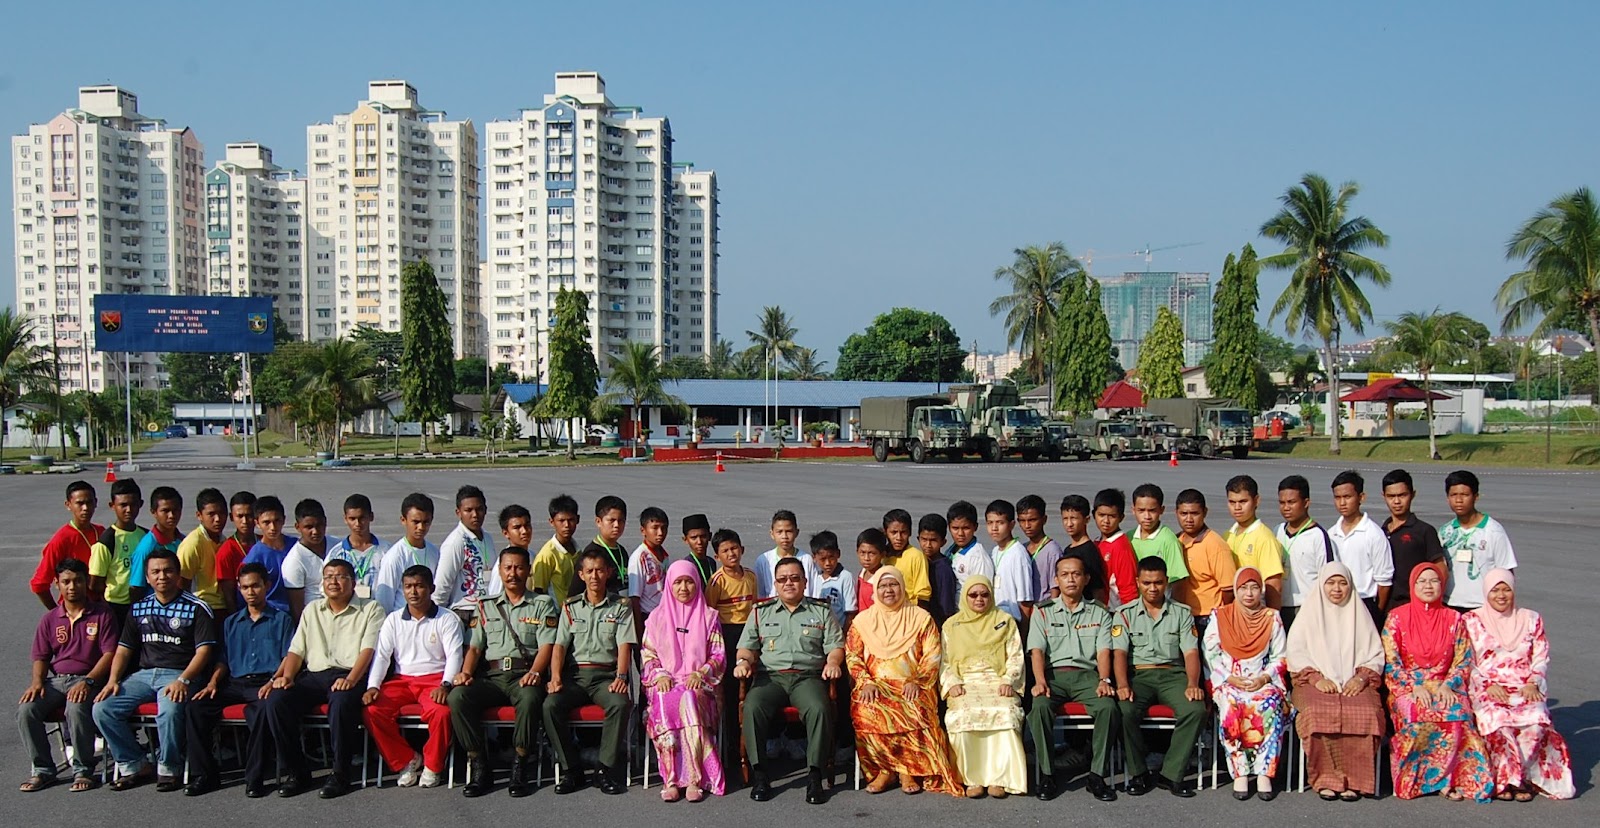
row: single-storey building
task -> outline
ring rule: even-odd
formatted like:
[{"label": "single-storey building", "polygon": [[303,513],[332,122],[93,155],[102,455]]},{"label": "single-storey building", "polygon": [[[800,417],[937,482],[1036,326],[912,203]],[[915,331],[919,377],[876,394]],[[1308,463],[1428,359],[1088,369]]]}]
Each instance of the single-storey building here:
[{"label": "single-storey building", "polygon": [[244,430],[253,411],[255,423],[259,423],[263,408],[259,403],[227,402],[181,402],[173,404],[172,423],[186,426],[192,434],[220,434]]},{"label": "single-storey building", "polygon": [[[416,436],[421,435],[421,423],[403,419],[404,403],[400,392],[392,390],[381,393],[372,405],[361,411],[353,418],[351,431],[358,434]],[[435,433],[447,432],[453,435],[468,435],[477,433],[483,411],[483,394],[457,394],[453,396],[450,415],[439,423]]]}]

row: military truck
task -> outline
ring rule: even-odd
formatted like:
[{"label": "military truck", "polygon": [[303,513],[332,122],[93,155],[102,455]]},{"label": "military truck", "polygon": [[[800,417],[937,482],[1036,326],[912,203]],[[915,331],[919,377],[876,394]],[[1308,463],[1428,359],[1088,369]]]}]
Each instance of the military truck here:
[{"label": "military truck", "polygon": [[925,463],[931,453],[943,453],[953,462],[958,461],[970,448],[971,438],[970,422],[965,412],[940,396],[892,396],[865,398],[861,400],[860,434],[870,442],[875,461],[885,462],[891,454],[908,454],[914,462]]},{"label": "military truck", "polygon": [[1053,461],[1058,461],[1067,456],[1074,456],[1081,461],[1091,459],[1093,455],[1086,440],[1080,435],[1072,424],[1062,421],[1047,421],[1044,425],[1047,436],[1047,456]]},{"label": "military truck", "polygon": [[1140,430],[1151,442],[1153,451],[1159,455],[1168,455],[1175,452],[1181,456],[1194,456],[1200,453],[1200,442],[1198,438],[1187,435],[1173,423],[1160,419],[1142,419],[1140,423]]},{"label": "military truck", "polygon": [[1237,459],[1244,459],[1253,445],[1254,439],[1252,412],[1231,399],[1221,398],[1196,398],[1192,399],[1151,399],[1146,401],[1146,412],[1164,419],[1174,424],[1186,435],[1195,438],[1199,455],[1209,458],[1222,451],[1228,451]]},{"label": "military truck", "polygon": [[1129,419],[1092,420],[1093,437],[1090,443],[1090,449],[1112,460],[1150,457],[1154,453],[1150,439],[1141,433],[1139,423]]},{"label": "military truck", "polygon": [[1047,448],[1043,419],[1036,409],[1022,405],[1019,389],[1012,383],[980,384],[952,385],[951,401],[966,414],[972,425],[970,447],[986,460],[996,463],[1007,455],[1019,455],[1027,462],[1034,462]]}]

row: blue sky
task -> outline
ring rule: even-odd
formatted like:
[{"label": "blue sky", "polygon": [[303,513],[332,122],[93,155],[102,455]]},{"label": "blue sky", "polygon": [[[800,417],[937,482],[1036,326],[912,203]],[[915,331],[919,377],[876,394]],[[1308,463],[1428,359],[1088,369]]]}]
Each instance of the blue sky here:
[{"label": "blue sky", "polygon": [[[77,86],[114,81],[137,92],[143,112],[195,128],[213,161],[229,141],[256,139],[272,146],[280,164],[304,168],[305,125],[351,109],[373,77],[404,77],[419,88],[423,104],[479,124],[539,103],[559,70],[597,69],[605,76],[611,98],[672,119],[676,158],[717,170],[722,190],[721,333],[742,347],[762,305],[781,304],[830,364],[842,339],[894,305],[934,309],[950,318],[968,348],[1002,349],[1002,326],[986,312],[1013,247],[1062,240],[1075,255],[1095,250],[1097,274],[1144,268],[1143,258],[1109,258],[1151,246],[1202,244],[1154,254],[1153,268],[1219,272],[1224,255],[1251,241],[1262,254],[1277,251],[1255,232],[1276,211],[1277,197],[1307,171],[1362,184],[1355,206],[1393,237],[1380,256],[1395,277],[1391,289],[1369,291],[1379,322],[1406,310],[1457,309],[1496,326],[1492,292],[1513,268],[1503,259],[1505,241],[1521,221],[1561,192],[1592,183],[1598,115],[1589,85],[1600,4],[1570,2],[1244,3],[605,3],[580,3],[291,2],[241,6],[190,2],[17,4],[7,10],[8,47],[0,56],[0,128],[13,135],[75,103]],[[1287,277],[1263,275],[1263,318]],[[0,269],[0,301],[12,302],[13,256]],[[12,252],[10,217],[0,228],[0,247]]]}]

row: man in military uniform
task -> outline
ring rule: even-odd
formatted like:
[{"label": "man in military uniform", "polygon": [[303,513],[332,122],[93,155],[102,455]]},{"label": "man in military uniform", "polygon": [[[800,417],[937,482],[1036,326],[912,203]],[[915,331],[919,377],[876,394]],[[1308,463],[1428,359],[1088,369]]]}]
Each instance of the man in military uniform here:
[{"label": "man in military uniform", "polygon": [[515,707],[514,749],[509,790],[511,797],[525,797],[534,791],[527,766],[534,753],[546,694],[543,682],[555,642],[559,615],[554,600],[547,595],[526,592],[531,558],[526,548],[512,545],[499,553],[498,568],[504,592],[482,601],[478,608],[461,674],[455,677],[449,700],[453,732],[468,758],[468,781],[462,793],[471,799],[492,791],[492,756],[486,749],[481,717],[486,709],[507,706]]},{"label": "man in military uniform", "polygon": [[613,574],[613,564],[602,549],[585,549],[578,562],[578,577],[584,585],[584,593],[567,599],[559,614],[551,661],[561,667],[550,680],[543,713],[546,736],[554,743],[559,767],[563,774],[554,791],[558,794],[573,793],[586,785],[585,771],[569,726],[573,712],[584,705],[597,704],[604,710],[600,755],[603,793],[614,795],[626,793],[626,768],[623,743],[632,706],[628,682],[633,646],[638,642],[628,600],[608,592],[608,583]]},{"label": "man in military uniform", "polygon": [[[1111,635],[1124,748],[1130,777],[1127,790],[1134,797],[1148,793],[1152,787],[1162,787],[1181,797],[1194,797],[1195,787],[1185,779],[1196,741],[1207,714],[1201,682],[1201,662],[1198,636],[1191,611],[1186,605],[1166,600],[1168,582],[1165,561],[1153,556],[1139,560],[1137,573],[1140,602],[1121,609],[1113,620]],[[1159,775],[1151,774],[1144,763],[1147,753],[1141,723],[1153,704],[1169,705],[1176,713],[1176,726]]]},{"label": "man in military uniform", "polygon": [[826,601],[806,598],[805,567],[799,559],[788,556],[776,562],[773,573],[776,597],[755,605],[738,644],[736,679],[754,678],[744,700],[743,736],[752,766],[752,800],[767,801],[774,795],[765,766],[765,742],[783,724],[783,708],[791,705],[797,708],[806,730],[808,777],[806,800],[810,805],[825,802],[821,769],[830,746],[833,723],[826,682],[839,678],[844,659],[843,634]]},{"label": "man in military uniform", "polygon": [[1040,772],[1038,799],[1049,800],[1054,796],[1053,738],[1052,734],[1056,708],[1063,702],[1081,702],[1094,722],[1091,765],[1086,788],[1098,801],[1115,801],[1116,793],[1104,780],[1110,773],[1108,744],[1119,720],[1112,675],[1112,613],[1103,606],[1083,596],[1089,578],[1083,560],[1067,556],[1056,561],[1055,570],[1059,597],[1037,603],[1028,634],[1027,647],[1034,677],[1031,706],[1027,716]]}]

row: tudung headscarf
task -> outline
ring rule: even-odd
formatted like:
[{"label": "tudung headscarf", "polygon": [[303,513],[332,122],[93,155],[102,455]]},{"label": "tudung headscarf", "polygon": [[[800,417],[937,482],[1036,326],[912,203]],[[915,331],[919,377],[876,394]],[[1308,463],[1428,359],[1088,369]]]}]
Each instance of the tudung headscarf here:
[{"label": "tudung headscarf", "polygon": [[1222,649],[1236,660],[1248,660],[1258,655],[1268,647],[1272,640],[1277,613],[1263,603],[1253,614],[1240,604],[1237,598],[1240,585],[1251,581],[1264,586],[1260,571],[1254,567],[1247,566],[1237,570],[1234,582],[1235,601],[1218,607],[1214,612]]},{"label": "tudung headscarf", "polygon": [[[1460,613],[1443,605],[1446,577],[1443,567],[1435,563],[1429,562],[1414,567],[1410,581],[1410,600],[1390,614],[1397,619],[1398,644],[1414,669],[1429,669],[1448,664],[1453,657],[1457,635],[1457,627],[1461,619]],[[1416,584],[1422,574],[1430,571],[1438,575],[1441,585],[1438,598],[1426,603],[1417,597]]]},{"label": "tudung headscarf", "polygon": [[[719,628],[718,615],[707,606],[697,570],[693,562],[680,559],[669,566],[665,578],[667,589],[659,605],[648,617],[645,623],[645,633],[664,669],[676,680],[680,680],[707,664],[711,632]],[[689,602],[680,601],[670,587],[680,578],[688,578],[695,584],[695,590]]]},{"label": "tudung headscarf", "polygon": [[[1323,565],[1315,578],[1316,587],[1305,599],[1289,631],[1287,643],[1287,666],[1292,674],[1311,667],[1341,687],[1356,675],[1356,670],[1363,667],[1380,674],[1384,664],[1384,652],[1378,632],[1370,615],[1355,593],[1352,571],[1345,564],[1335,561]],[[1328,599],[1322,585],[1332,575],[1342,576],[1351,586],[1343,604],[1335,604]]]},{"label": "tudung headscarf", "polygon": [[959,665],[973,664],[979,667],[987,666],[998,675],[1004,676],[1006,672],[1007,647],[1012,637],[1017,634],[1015,618],[999,609],[992,597],[987,612],[980,613],[973,611],[966,591],[976,584],[988,587],[993,596],[993,581],[985,575],[975,574],[969,576],[961,592],[959,612],[946,621],[943,629],[945,638],[945,658]]},{"label": "tudung headscarf", "polygon": [[1517,607],[1515,601],[1515,579],[1511,571],[1501,568],[1488,570],[1485,576],[1484,589],[1485,596],[1499,584],[1504,583],[1513,588],[1513,604],[1505,613],[1498,612],[1486,603],[1471,612],[1482,622],[1489,633],[1503,649],[1512,650],[1517,649],[1532,629],[1534,616],[1533,611]]},{"label": "tudung headscarf", "polygon": [[[858,615],[851,625],[859,632],[868,653],[879,659],[894,659],[910,650],[924,629],[930,617],[925,611],[917,607],[905,596],[893,609],[877,598],[872,606]],[[898,568],[884,565],[875,575],[874,584],[880,584],[886,580],[894,580],[904,588],[905,578]]]}]

